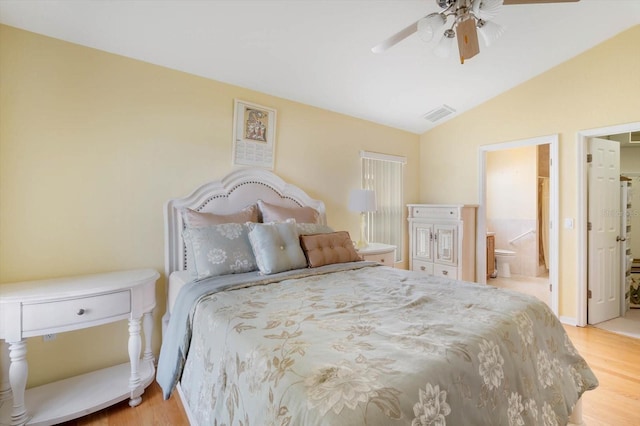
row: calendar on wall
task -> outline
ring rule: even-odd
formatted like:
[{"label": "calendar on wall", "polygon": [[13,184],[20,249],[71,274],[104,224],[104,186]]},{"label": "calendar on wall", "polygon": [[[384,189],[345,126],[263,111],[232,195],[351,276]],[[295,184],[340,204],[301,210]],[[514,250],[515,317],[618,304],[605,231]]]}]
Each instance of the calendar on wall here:
[{"label": "calendar on wall", "polygon": [[276,110],[271,108],[236,99],[234,103],[233,151],[233,165],[262,167],[273,170],[275,162],[275,140]]}]

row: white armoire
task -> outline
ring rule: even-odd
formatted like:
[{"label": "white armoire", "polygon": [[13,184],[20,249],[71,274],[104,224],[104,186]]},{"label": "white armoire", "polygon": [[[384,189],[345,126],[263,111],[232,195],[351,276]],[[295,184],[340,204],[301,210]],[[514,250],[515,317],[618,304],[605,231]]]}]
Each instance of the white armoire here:
[{"label": "white armoire", "polygon": [[408,204],[408,215],[410,242],[410,269],[416,271],[422,271],[430,275],[439,276],[468,281],[476,281],[476,205],[447,205],[425,204]]}]

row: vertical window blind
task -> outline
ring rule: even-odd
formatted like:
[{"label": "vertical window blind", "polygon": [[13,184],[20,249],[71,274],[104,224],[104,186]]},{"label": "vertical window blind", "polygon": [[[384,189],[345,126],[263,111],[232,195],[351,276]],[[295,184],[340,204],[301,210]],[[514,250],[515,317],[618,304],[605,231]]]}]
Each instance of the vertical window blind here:
[{"label": "vertical window blind", "polygon": [[396,245],[396,262],[402,261],[402,253],[404,228],[403,217],[404,208],[403,201],[403,167],[406,162],[406,157],[364,151],[360,151],[362,162],[362,189],[374,190],[376,194],[377,210],[366,214],[365,221],[365,233],[368,241]]}]

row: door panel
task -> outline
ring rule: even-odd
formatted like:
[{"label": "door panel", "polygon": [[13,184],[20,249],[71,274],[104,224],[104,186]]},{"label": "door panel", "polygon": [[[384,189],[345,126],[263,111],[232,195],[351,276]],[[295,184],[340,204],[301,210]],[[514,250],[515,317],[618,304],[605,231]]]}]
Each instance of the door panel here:
[{"label": "door panel", "polygon": [[433,237],[433,224],[414,223],[412,231],[413,233],[413,240],[415,247],[413,248],[414,258],[425,261],[433,261],[432,243]]},{"label": "door panel", "polygon": [[435,245],[434,250],[436,258],[435,261],[446,265],[455,266],[457,265],[457,244],[456,225],[434,225],[434,243]]},{"label": "door panel", "polygon": [[588,285],[591,295],[588,301],[588,324],[594,324],[618,317],[620,313],[620,241],[620,163],[619,142],[594,138],[589,140],[589,153],[593,156],[588,168],[588,216],[591,229],[588,233],[589,254]]}]

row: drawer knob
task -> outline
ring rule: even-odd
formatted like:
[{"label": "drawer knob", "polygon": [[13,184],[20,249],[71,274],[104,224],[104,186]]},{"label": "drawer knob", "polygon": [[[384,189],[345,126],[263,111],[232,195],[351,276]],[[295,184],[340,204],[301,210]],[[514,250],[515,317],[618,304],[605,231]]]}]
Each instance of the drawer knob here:
[{"label": "drawer knob", "polygon": [[424,270],[425,272],[426,268],[425,266],[421,266],[420,268],[423,272]]},{"label": "drawer knob", "polygon": [[444,270],[442,271],[443,275],[448,275],[448,271],[446,270]]},{"label": "drawer knob", "polygon": [[80,316],[84,314],[85,313],[85,309],[81,308],[80,308],[77,313],[78,316]]}]

